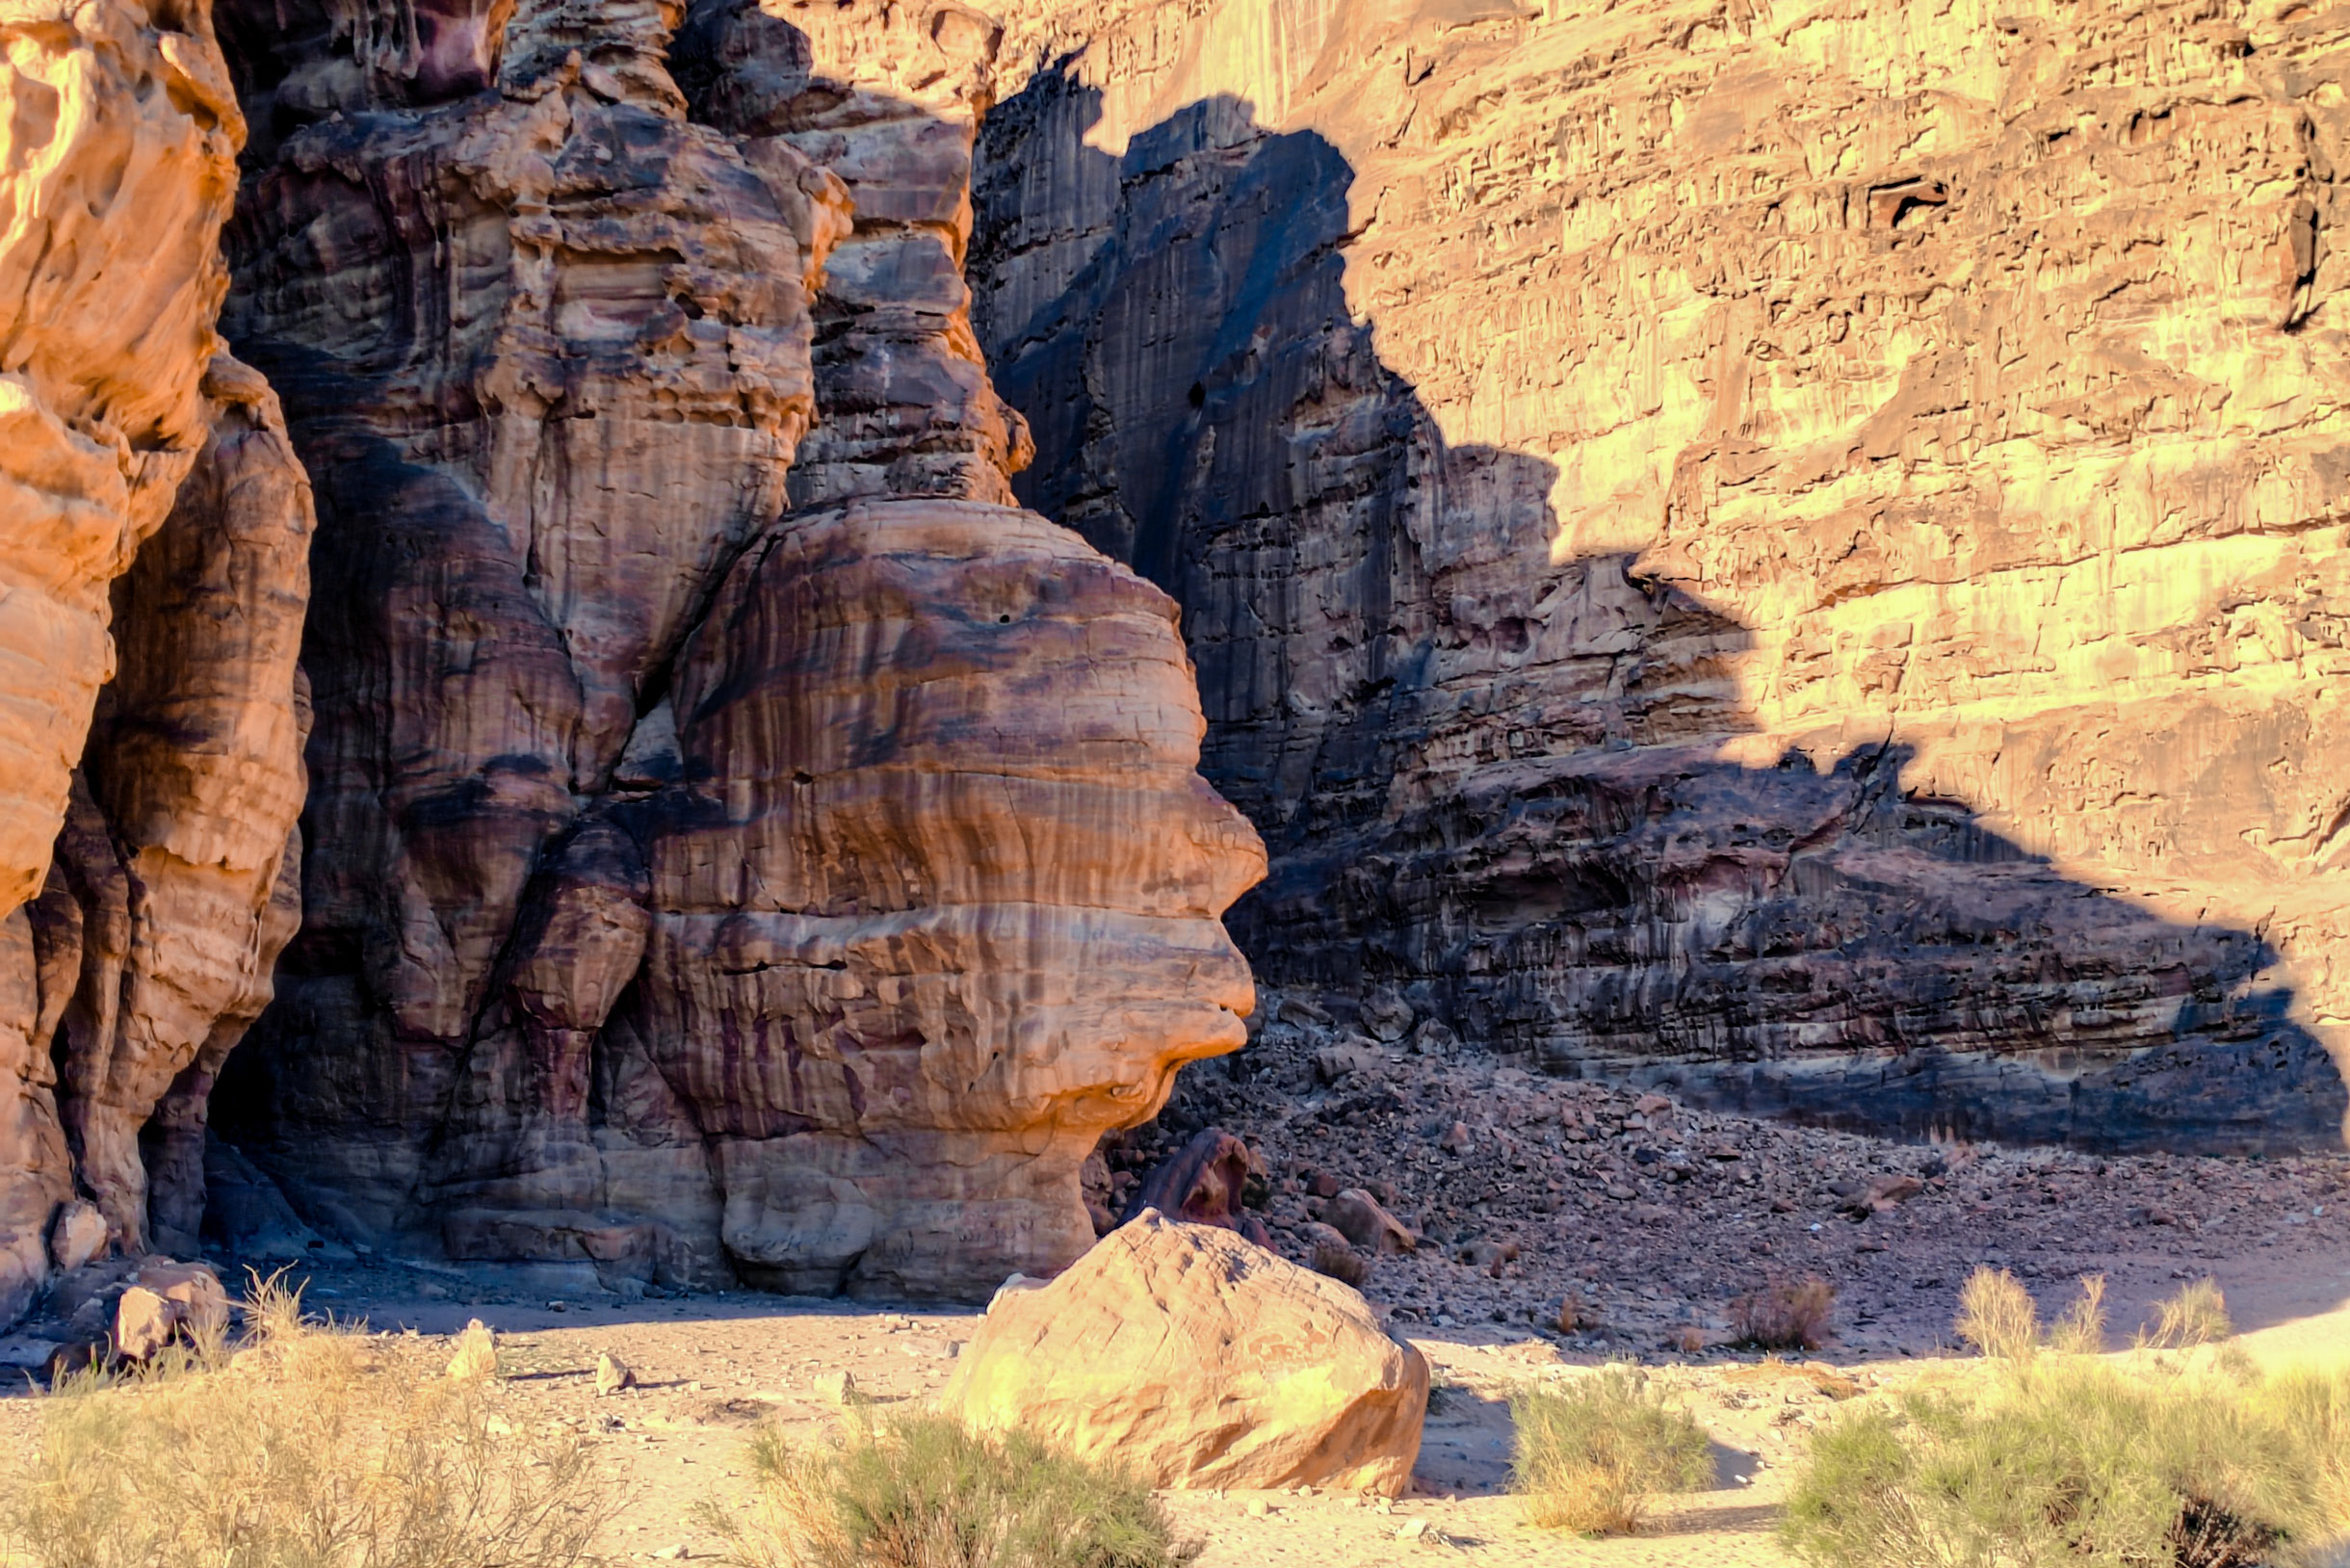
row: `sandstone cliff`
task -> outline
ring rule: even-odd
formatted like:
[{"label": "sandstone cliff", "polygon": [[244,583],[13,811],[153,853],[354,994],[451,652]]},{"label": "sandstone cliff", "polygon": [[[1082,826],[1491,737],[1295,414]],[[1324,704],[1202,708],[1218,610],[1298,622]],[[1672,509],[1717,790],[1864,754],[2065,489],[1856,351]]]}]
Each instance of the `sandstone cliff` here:
[{"label": "sandstone cliff", "polygon": [[318,1223],[352,1238],[576,1278],[953,1294],[1064,1263],[1090,1239],[1077,1173],[1100,1134],[1152,1115],[1181,1064],[1241,1043],[1243,949],[1336,1028],[1879,1128],[2212,1149],[2292,1148],[2338,1137],[2350,1015],[2343,419],[2340,22],[2304,12],[2173,6],[2064,18],[2026,10],[1432,0],[756,4],[749,0],[221,0],[219,48],[201,7],[9,13],[10,56],[0,467],[21,520],[0,553],[0,1319],[69,1250],[194,1244],[213,1112]]},{"label": "sandstone cliff", "polygon": [[0,552],[0,1323],[15,1318],[51,1269],[108,1247],[189,1242],[201,1194],[202,1102],[222,1056],[268,999],[272,961],[296,919],[291,831],[300,797],[300,705],[295,658],[305,595],[309,499],[265,385],[219,351],[213,321],[227,282],[216,242],[232,201],[244,124],[204,6],[0,6],[6,118],[0,134],[0,479],[10,502]]},{"label": "sandstone cliff", "polygon": [[1077,1172],[1102,1130],[1151,1116],[1182,1062],[1242,1043],[1248,972],[1216,918],[1264,867],[1257,837],[1196,773],[1202,720],[1169,601],[1010,499],[1027,431],[991,387],[967,316],[970,151],[997,41],[993,24],[959,6],[532,5],[379,32],[335,7],[279,28],[260,5],[223,10],[250,113],[272,128],[229,238],[238,279],[226,330],[278,386],[320,488],[319,599],[303,655],[316,693],[303,928],[280,971],[280,998],[222,1083],[220,1114],[312,1218],[347,1235],[573,1279],[964,1294],[1064,1264],[1091,1241]]},{"label": "sandstone cliff", "polygon": [[1201,676],[1208,776],[1265,830],[1274,871],[1234,922],[1254,962],[1381,1038],[1464,1039],[1568,1072],[1616,1072],[1745,1104],[1879,1127],[2229,1149],[2332,1143],[2345,1107],[2333,1052],[2350,1051],[2350,835],[2343,284],[2344,19],[2302,9],[2157,5],[2079,13],[2013,6],[1255,0],[1004,1],[1008,70],[979,149],[974,315],[1000,386],[1029,419],[1039,454],[1019,493],[1174,593]]}]

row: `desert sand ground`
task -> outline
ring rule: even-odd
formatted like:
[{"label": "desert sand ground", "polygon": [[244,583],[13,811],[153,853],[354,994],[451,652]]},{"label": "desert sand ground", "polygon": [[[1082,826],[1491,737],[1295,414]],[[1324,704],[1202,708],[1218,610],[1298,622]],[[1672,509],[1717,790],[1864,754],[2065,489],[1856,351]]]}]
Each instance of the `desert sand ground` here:
[{"label": "desert sand ground", "polygon": [[[692,1517],[696,1503],[741,1495],[744,1441],[755,1423],[772,1418],[797,1437],[818,1442],[843,1418],[816,1384],[820,1374],[845,1371],[878,1408],[930,1398],[942,1388],[979,1320],[976,1312],[728,1294],[604,1304],[513,1299],[441,1275],[361,1262],[313,1271],[309,1304],[399,1336],[448,1336],[478,1316],[499,1331],[514,1420],[561,1422],[587,1433],[613,1463],[628,1499],[604,1545],[614,1560],[710,1560],[720,1543]],[[1597,1358],[1531,1330],[1494,1325],[1409,1334],[1433,1363],[1437,1387],[1412,1493],[1388,1504],[1344,1496],[1246,1493],[1173,1495],[1167,1502],[1182,1527],[1204,1544],[1203,1568],[1470,1562],[1709,1567],[1789,1563],[1773,1533],[1790,1465],[1809,1431],[1853,1393],[1922,1376],[1970,1375],[1971,1363],[1945,1353],[1825,1350],[1805,1362],[1770,1363],[1733,1353],[1647,1357],[1660,1382],[1684,1396],[1714,1440],[1718,1480],[1711,1490],[1663,1500],[1641,1535],[1594,1541],[1527,1528],[1507,1491],[1509,1391]],[[2255,1357],[2277,1364],[2350,1351],[2350,1244],[2299,1254],[2285,1271],[2260,1247],[2206,1265],[2229,1294]],[[31,1442],[39,1416],[38,1398],[0,1398],[0,1444]],[[596,1355],[609,1349],[634,1368],[641,1387],[601,1398],[592,1387]],[[2116,1327],[2127,1330],[2133,1303],[2121,1301]]]}]

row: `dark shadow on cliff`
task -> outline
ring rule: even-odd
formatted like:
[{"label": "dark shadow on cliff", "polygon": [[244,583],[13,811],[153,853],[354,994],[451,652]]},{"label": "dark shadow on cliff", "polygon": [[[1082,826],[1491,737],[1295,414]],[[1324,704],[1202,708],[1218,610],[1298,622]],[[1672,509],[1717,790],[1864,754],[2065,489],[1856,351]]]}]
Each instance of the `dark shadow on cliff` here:
[{"label": "dark shadow on cliff", "polygon": [[1907,750],[1889,741],[1817,765],[1798,753],[1759,769],[1724,758],[1725,741],[1752,730],[1728,662],[1751,641],[1741,625],[1614,555],[1553,562],[1552,464],[1522,453],[1449,445],[1345,298],[1351,167],[1318,134],[1269,134],[1229,97],[1189,105],[1110,156],[1084,144],[1099,104],[1062,64],[988,116],[975,183],[974,313],[999,389],[1029,418],[1038,452],[1020,497],[1156,580],[1181,602],[1210,725],[1202,770],[1265,833],[1273,873],[1229,918],[1264,981],[1321,993],[1346,1023],[1374,996],[1386,1017],[1564,1073],[1660,1084],[1714,1103],[1877,1132],[2238,1153],[2337,1146],[2348,1095],[2323,1044],[2293,1021],[2291,990],[2262,980],[2279,955],[2257,932],[2173,923],[2079,882],[1987,828],[1968,806],[1903,787]]}]

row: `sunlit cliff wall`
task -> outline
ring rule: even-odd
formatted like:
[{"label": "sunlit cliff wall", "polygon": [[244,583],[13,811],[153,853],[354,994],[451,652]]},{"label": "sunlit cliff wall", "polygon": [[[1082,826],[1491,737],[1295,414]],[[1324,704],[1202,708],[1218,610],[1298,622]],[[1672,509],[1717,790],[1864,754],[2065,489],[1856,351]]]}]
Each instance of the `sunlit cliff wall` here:
[{"label": "sunlit cliff wall", "polygon": [[2289,5],[1572,4],[1557,0],[1190,0],[1169,5],[1005,0],[1010,76],[980,145],[974,312],[998,379],[1037,435],[1021,494],[1174,591],[1202,674],[1210,775],[1266,833],[1274,875],[1235,922],[1261,973],[1348,999],[1383,991],[1478,1045],[1881,1126],[2236,1147],[2332,1141],[2344,1100],[2329,1053],[2350,1045],[2350,552],[2343,168],[2350,13]]}]

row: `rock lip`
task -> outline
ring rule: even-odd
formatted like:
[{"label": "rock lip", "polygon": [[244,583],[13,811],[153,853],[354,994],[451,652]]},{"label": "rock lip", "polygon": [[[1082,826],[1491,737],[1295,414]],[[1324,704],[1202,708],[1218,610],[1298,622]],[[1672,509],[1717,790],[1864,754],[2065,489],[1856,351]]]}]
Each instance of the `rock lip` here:
[{"label": "rock lip", "polygon": [[1394,1496],[1402,1493],[1417,1458],[1429,1390],[1429,1367],[1418,1350],[1389,1336],[1358,1292],[1288,1262],[1223,1228],[1181,1223],[1145,1210],[1048,1284],[999,1293],[947,1389],[942,1406],[979,1431],[1024,1429],[1075,1457],[1118,1464],[1155,1486],[1185,1489],[1324,1485]]}]

